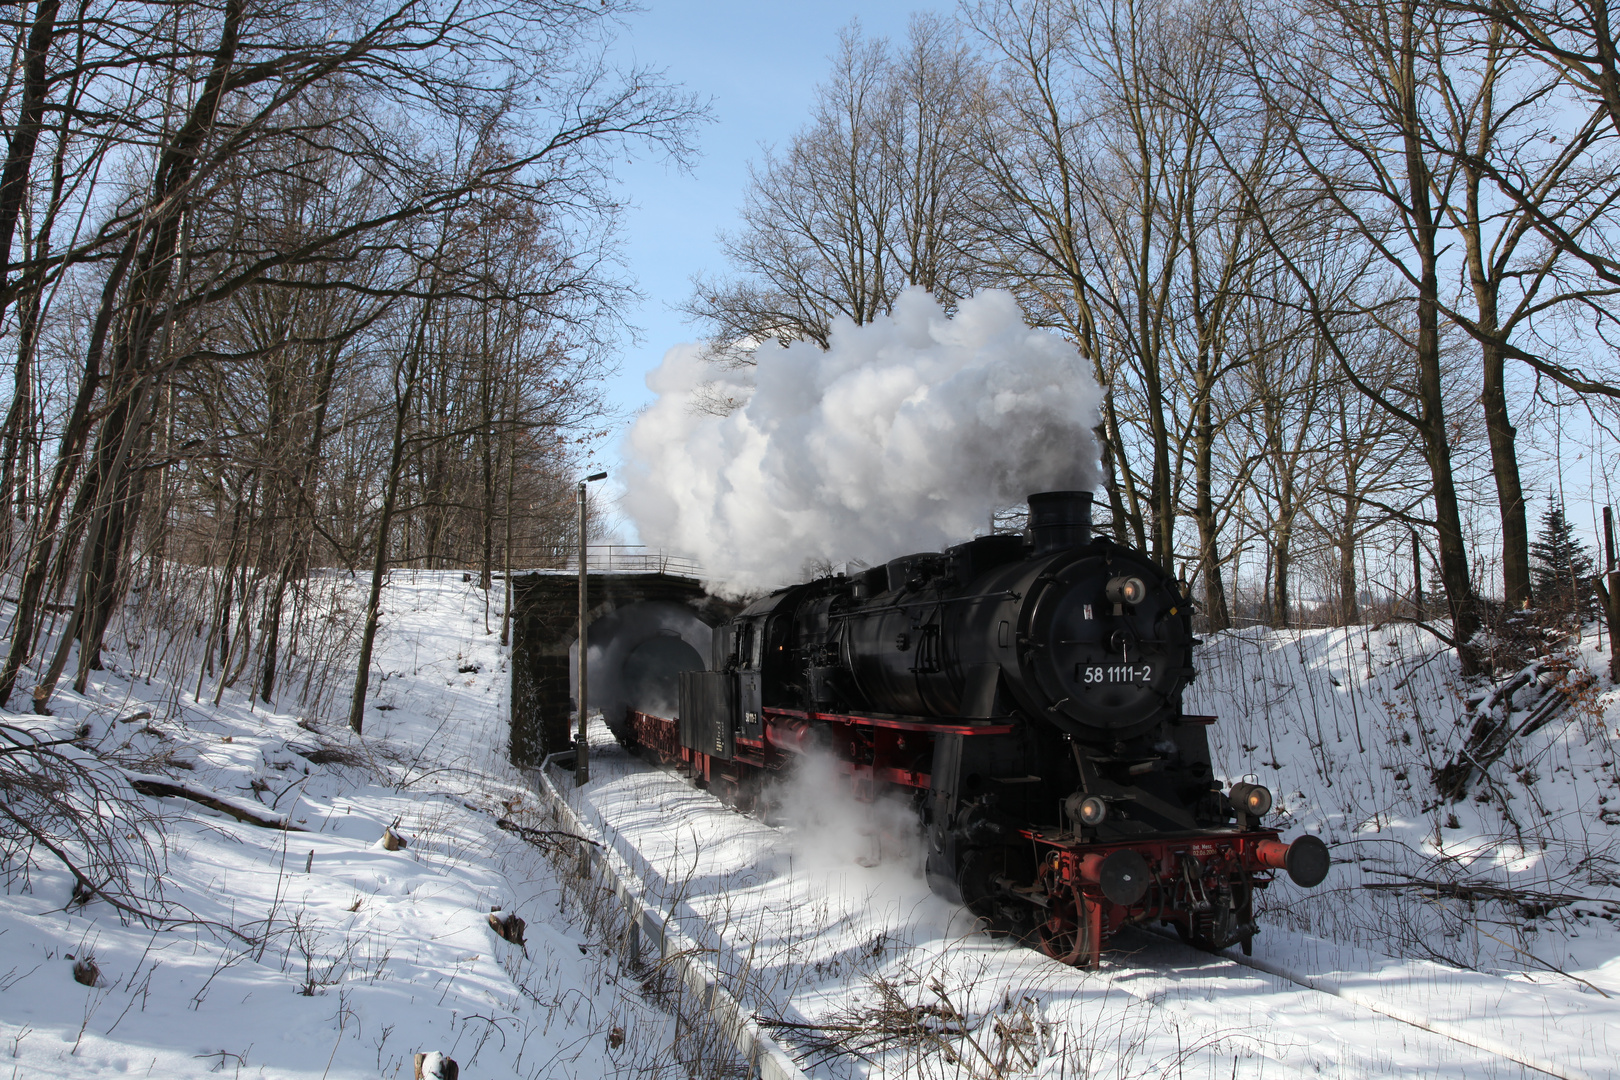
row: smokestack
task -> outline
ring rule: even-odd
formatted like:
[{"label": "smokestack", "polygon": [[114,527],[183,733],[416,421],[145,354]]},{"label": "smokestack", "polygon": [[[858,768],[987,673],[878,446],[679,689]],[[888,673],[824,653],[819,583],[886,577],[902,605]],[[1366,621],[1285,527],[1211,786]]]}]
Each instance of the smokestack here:
[{"label": "smokestack", "polygon": [[1033,494],[1028,497],[1028,534],[1032,542],[1035,556],[1039,557],[1064,549],[1089,543],[1091,536],[1091,515],[1094,496],[1090,491],[1057,491]]}]

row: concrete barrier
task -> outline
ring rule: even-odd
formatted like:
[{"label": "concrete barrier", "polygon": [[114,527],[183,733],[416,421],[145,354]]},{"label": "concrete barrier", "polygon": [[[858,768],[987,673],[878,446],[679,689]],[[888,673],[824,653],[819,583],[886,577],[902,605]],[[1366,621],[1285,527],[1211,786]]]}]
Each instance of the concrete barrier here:
[{"label": "concrete barrier", "polygon": [[645,888],[616,850],[575,812],[548,775],[549,756],[539,769],[524,770],[535,777],[540,794],[554,806],[564,829],[595,841],[601,846],[582,845],[587,865],[609,887],[625,912],[628,926],[624,948],[632,962],[641,962],[644,943],[655,954],[654,961],[672,970],[693,995],[726,1040],[750,1066],[751,1076],[763,1080],[807,1080],[806,1076],[769,1033],[762,1029],[721,983],[718,971],[702,955],[697,944],[668,922],[664,915],[642,902]]}]

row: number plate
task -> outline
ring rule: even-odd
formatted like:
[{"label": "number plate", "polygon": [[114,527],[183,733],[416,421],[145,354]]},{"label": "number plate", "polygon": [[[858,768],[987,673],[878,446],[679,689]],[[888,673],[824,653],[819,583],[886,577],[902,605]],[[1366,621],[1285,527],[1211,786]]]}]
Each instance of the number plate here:
[{"label": "number plate", "polygon": [[1139,664],[1106,664],[1102,665],[1078,663],[1075,669],[1075,680],[1083,686],[1120,685],[1140,685],[1150,683],[1154,676],[1153,665],[1147,663]]}]

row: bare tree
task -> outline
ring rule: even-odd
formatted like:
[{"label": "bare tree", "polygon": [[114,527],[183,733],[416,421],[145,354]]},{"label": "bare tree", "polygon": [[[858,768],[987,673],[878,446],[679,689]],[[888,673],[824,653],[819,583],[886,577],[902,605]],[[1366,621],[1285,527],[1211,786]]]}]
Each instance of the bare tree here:
[{"label": "bare tree", "polygon": [[687,311],[704,325],[719,355],[737,359],[734,343],[809,340],[825,347],[832,322],[841,317],[861,325],[890,310],[901,288],[920,285],[948,305],[971,289],[972,262],[961,249],[962,208],[972,176],[963,149],[981,98],[982,71],[953,26],[940,16],[915,16],[904,48],[894,55],[885,39],[867,39],[854,24],[841,33],[830,79],[819,88],[813,118],[780,155],[770,154],[754,169],[742,214],[745,227],[723,242],[735,276],[720,280],[698,280]]},{"label": "bare tree", "polygon": [[[1530,602],[1529,533],[1504,361],[1517,352],[1538,354],[1531,367],[1548,368],[1572,351],[1567,340],[1552,349],[1529,342],[1540,326],[1559,325],[1564,338],[1570,323],[1557,317],[1566,308],[1579,317],[1596,311],[1602,319],[1617,288],[1592,277],[1567,246],[1589,244],[1592,235],[1616,224],[1613,211],[1620,200],[1620,171],[1605,144],[1613,142],[1600,110],[1581,117],[1559,89],[1558,77],[1528,62],[1498,21],[1467,22],[1437,40],[1451,39],[1452,55],[1433,58],[1434,93],[1445,108],[1425,117],[1426,141],[1460,172],[1461,198],[1441,205],[1447,224],[1461,236],[1467,290],[1473,304],[1445,303],[1446,316],[1476,341],[1481,353],[1482,394],[1501,524],[1504,599],[1514,609]],[[1556,221],[1558,240],[1547,237],[1537,227],[1538,221]]]},{"label": "bare tree", "polygon": [[[1605,0],[1446,0],[1446,10],[1492,25],[1500,33],[1491,37],[1539,62],[1575,96],[1620,135],[1620,31]],[[1521,185],[1511,171],[1498,172],[1493,161],[1480,161],[1477,165],[1506,192],[1552,241],[1586,264],[1597,277],[1611,285],[1620,284],[1620,259],[1605,231],[1586,231],[1585,237],[1567,231],[1568,220],[1555,212],[1543,212],[1541,192],[1534,186]],[[1614,396],[1616,379],[1593,379],[1582,369],[1547,361],[1544,370],[1533,358],[1522,356],[1543,374],[1578,392]]]},{"label": "bare tree", "polygon": [[893,237],[890,260],[901,283],[924,288],[947,306],[970,293],[979,276],[967,212],[972,188],[980,180],[966,152],[969,134],[983,122],[980,113],[987,101],[987,72],[954,23],[937,14],[912,15],[907,41],[890,63],[887,77],[890,100],[885,131],[886,157],[896,175]]},{"label": "bare tree", "polygon": [[[9,157],[0,203],[19,197],[34,233],[7,245],[0,295],[19,298],[18,371],[4,443],[8,503],[19,489],[28,426],[39,427],[33,343],[72,344],[84,361],[77,372],[55,362],[68,392],[49,478],[36,467],[9,654],[0,677],[7,698],[35,647],[45,597],[70,589],[72,614],[33,695],[43,710],[76,645],[81,685],[128,590],[138,536],[157,536],[149,581],[161,581],[164,558],[186,555],[212,564],[208,657],[227,687],[250,663],[256,614],[307,567],[314,535],[343,562],[391,560],[389,527],[366,529],[377,446],[344,358],[363,355],[398,312],[500,299],[548,336],[596,349],[613,335],[626,290],[608,259],[616,205],[604,185],[606,157],[636,144],[682,156],[699,109],[644,71],[620,81],[594,58],[600,24],[618,9],[565,4],[443,3],[433,0],[334,9],[263,0],[179,4],[108,1],[78,5],[69,21],[50,3],[8,22],[30,57],[7,131]],[[495,289],[469,275],[420,272],[421,226],[465,207],[474,196],[522,206],[529,253],[539,270]],[[327,475],[324,455],[337,429],[364,458],[340,460],[341,474]],[[268,698],[280,652],[278,619],[259,647]],[[189,551],[165,527],[188,514],[208,541]],[[29,178],[39,135],[54,137],[51,177]],[[52,319],[52,289],[73,300],[72,320]],[[94,163],[114,152],[120,168],[103,182]],[[487,417],[445,433],[468,442]],[[578,379],[560,378],[558,395],[579,390]],[[471,153],[454,137],[473,131]]]},{"label": "bare tree", "polygon": [[[1321,192],[1353,235],[1379,253],[1387,270],[1404,284],[1395,300],[1361,310],[1403,344],[1409,379],[1395,394],[1367,382],[1343,348],[1328,336],[1341,370],[1357,387],[1421,435],[1429,471],[1442,578],[1452,621],[1452,638],[1470,672],[1478,661],[1467,645],[1480,625],[1455,481],[1442,370],[1440,266],[1444,207],[1450,203],[1457,177],[1447,162],[1436,163],[1426,138],[1424,94],[1432,75],[1431,35],[1442,32],[1434,8],[1409,0],[1326,1],[1287,9],[1286,25],[1246,39],[1248,64],[1267,107],[1288,122],[1287,138],[1301,169],[1300,181]],[[1298,274],[1323,334],[1331,335],[1331,306]]]},{"label": "bare tree", "polygon": [[[1238,321],[1235,332],[1245,335],[1244,349],[1253,359],[1240,373],[1258,415],[1259,425],[1234,425],[1235,459],[1253,452],[1257,479],[1254,497],[1262,527],[1258,531],[1268,551],[1265,608],[1270,625],[1288,627],[1293,603],[1292,574],[1300,530],[1311,505],[1320,497],[1328,460],[1320,425],[1332,415],[1325,408],[1332,360],[1309,320],[1287,304],[1264,302],[1252,305],[1248,317]],[[1286,275],[1273,266],[1271,274],[1254,282],[1259,291],[1283,300],[1295,293]]]},{"label": "bare tree", "polygon": [[997,75],[973,142],[973,156],[982,175],[969,208],[977,251],[992,281],[1015,288],[1033,322],[1063,330],[1088,362],[1105,394],[1097,433],[1114,530],[1146,547],[1146,514],[1141,488],[1125,450],[1117,397],[1112,388],[1121,357],[1104,348],[1101,315],[1094,306],[1098,290],[1092,254],[1088,136],[1091,112],[1084,80],[1076,78],[1070,55],[1072,29],[1059,6],[1047,3],[979,5],[969,13],[971,25],[984,40]]},{"label": "bare tree", "polygon": [[[985,176],[976,218],[984,257],[994,278],[1017,291],[1034,318],[1065,331],[1092,362],[1106,393],[1100,436],[1115,528],[1127,528],[1168,570],[1177,570],[1177,524],[1185,513],[1197,529],[1195,564],[1212,627],[1230,624],[1221,532],[1248,481],[1242,464],[1224,483],[1217,478],[1217,448],[1224,426],[1250,408],[1231,394],[1231,377],[1253,359],[1233,327],[1267,247],[1255,221],[1261,205],[1226,172],[1226,163],[1241,155],[1250,187],[1263,187],[1280,154],[1264,116],[1235,109],[1218,13],[1166,2],[1072,5],[1010,1],[976,7],[970,16],[996,60],[998,97],[975,148]],[[1216,151],[1220,137],[1245,150],[1224,161]]]}]

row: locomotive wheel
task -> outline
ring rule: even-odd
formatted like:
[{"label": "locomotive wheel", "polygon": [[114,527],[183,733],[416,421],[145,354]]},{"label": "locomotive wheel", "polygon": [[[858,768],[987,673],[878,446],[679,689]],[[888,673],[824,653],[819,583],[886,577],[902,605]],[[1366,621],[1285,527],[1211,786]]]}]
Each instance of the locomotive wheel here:
[{"label": "locomotive wheel", "polygon": [[996,919],[997,914],[995,876],[1001,872],[1001,861],[988,852],[981,849],[969,849],[963,853],[958,864],[957,885],[964,905],[976,915],[989,921],[992,933],[997,932]]},{"label": "locomotive wheel", "polygon": [[1049,918],[1037,927],[1041,948],[1048,956],[1067,965],[1090,968],[1094,967],[1094,957],[1097,951],[1096,943],[1092,941],[1092,929],[1086,900],[1070,898],[1054,903]]},{"label": "locomotive wheel", "polygon": [[1035,928],[1040,947],[1049,957],[1072,966],[1094,967],[1099,944],[1092,940],[1094,929],[1090,903],[1067,883],[1063,881],[1047,866],[1042,869],[1039,881],[1048,899],[1047,918]]},{"label": "locomotive wheel", "polygon": [[1037,927],[1041,950],[1049,957],[1067,964],[1075,964],[1079,957],[1090,952],[1087,927],[1071,903],[1054,903],[1049,919]]}]

